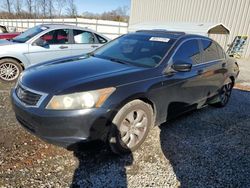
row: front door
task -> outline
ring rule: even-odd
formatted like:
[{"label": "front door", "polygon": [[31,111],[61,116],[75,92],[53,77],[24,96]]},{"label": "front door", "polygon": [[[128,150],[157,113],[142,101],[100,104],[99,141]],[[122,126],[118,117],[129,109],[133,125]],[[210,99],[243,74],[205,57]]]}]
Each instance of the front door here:
[{"label": "front door", "polygon": [[200,79],[203,73],[199,66],[196,66],[202,62],[202,57],[200,48],[199,43],[197,39],[192,39],[186,41],[179,46],[175,52],[167,67],[168,70],[171,66],[171,65],[176,63],[183,62],[187,63],[192,64],[192,69],[188,72],[180,72],[176,71],[171,74],[166,74],[163,81],[163,94],[165,101],[162,105],[163,105],[162,109],[166,109],[162,112],[169,118],[175,117],[180,113],[188,109],[193,106],[196,107],[204,101],[205,97],[205,89],[203,81]]},{"label": "front door", "polygon": [[38,39],[32,44],[29,45],[29,51],[26,55],[26,56],[32,64],[43,62],[55,59],[71,56],[71,46],[69,38],[69,30],[67,29],[60,29],[56,30],[50,31],[42,36]]}]

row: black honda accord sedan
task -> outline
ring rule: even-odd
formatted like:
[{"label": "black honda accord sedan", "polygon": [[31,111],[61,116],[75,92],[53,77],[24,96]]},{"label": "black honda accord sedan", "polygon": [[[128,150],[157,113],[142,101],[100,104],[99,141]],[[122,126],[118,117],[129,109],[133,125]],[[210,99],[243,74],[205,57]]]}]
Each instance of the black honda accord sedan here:
[{"label": "black honda accord sedan", "polygon": [[44,63],[31,67],[24,71],[11,93],[13,106],[17,119],[23,127],[44,140],[67,148],[78,143],[99,140],[107,142],[114,153],[123,153],[136,150],[143,142],[148,134],[150,127],[161,124],[185,112],[203,107],[209,104],[216,107],[223,107],[228,103],[232,89],[239,72],[237,62],[227,56],[219,44],[207,37],[182,33],[156,30],[145,30],[124,35],[111,42],[90,54],[62,59]]}]

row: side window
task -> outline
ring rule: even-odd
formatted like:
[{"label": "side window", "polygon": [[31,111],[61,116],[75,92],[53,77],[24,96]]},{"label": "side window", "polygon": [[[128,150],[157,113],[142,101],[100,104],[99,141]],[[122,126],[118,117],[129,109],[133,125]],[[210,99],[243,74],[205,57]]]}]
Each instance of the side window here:
[{"label": "side window", "polygon": [[40,37],[40,39],[41,39],[51,45],[62,44],[68,44],[69,42],[69,30],[67,29],[58,29],[60,30],[55,30],[51,31]]},{"label": "side window", "polygon": [[204,62],[214,61],[220,59],[221,59],[219,55],[218,49],[217,47],[217,43],[216,45],[213,41],[209,40],[201,40],[202,44],[203,54]]},{"label": "side window", "polygon": [[102,44],[107,43],[107,40],[104,38],[96,34],[95,35],[99,43]]},{"label": "side window", "polygon": [[180,60],[194,64],[198,64],[202,62],[201,55],[198,40],[194,39],[193,40],[189,40],[183,43],[177,51],[174,56],[173,59],[174,62]]},{"label": "side window", "polygon": [[226,56],[224,51],[221,46],[217,44],[218,54],[219,52],[219,58],[221,59],[225,59],[225,55]]},{"label": "side window", "polygon": [[73,30],[73,37],[76,44],[91,44],[95,43],[95,39],[92,33],[90,32],[85,31],[81,30]]}]

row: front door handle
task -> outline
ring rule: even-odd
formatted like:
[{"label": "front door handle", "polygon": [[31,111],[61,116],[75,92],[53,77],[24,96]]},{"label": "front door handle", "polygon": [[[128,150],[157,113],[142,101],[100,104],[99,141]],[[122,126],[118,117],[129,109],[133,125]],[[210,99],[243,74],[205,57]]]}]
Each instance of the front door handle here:
[{"label": "front door handle", "polygon": [[63,49],[67,49],[69,47],[67,46],[61,46],[58,48]]},{"label": "front door handle", "polygon": [[225,68],[226,67],[226,63],[224,63],[226,62],[222,63],[222,68]]},{"label": "front door handle", "polygon": [[95,48],[100,47],[97,45],[93,45],[90,47]]}]

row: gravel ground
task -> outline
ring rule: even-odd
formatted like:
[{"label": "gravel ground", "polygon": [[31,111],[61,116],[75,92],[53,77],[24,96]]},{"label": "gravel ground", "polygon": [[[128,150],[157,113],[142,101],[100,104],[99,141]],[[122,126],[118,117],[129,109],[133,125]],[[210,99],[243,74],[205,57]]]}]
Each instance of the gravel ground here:
[{"label": "gravel ground", "polygon": [[148,138],[140,150],[132,154],[120,157],[113,155],[101,144],[94,144],[83,146],[78,152],[72,152],[46,143],[24,131],[17,123],[12,112],[9,97],[9,87],[1,85],[0,91],[0,187],[104,187],[222,187],[249,187],[250,181],[250,92],[234,90],[231,100],[226,108],[220,109],[209,107],[204,108],[185,115],[171,122],[152,129]]}]

